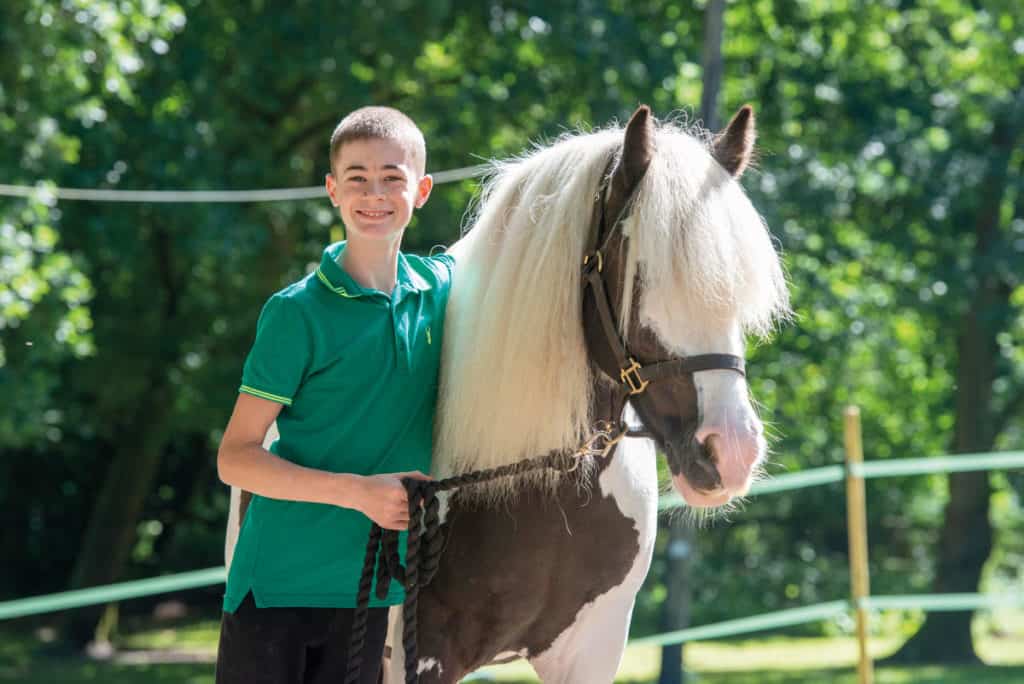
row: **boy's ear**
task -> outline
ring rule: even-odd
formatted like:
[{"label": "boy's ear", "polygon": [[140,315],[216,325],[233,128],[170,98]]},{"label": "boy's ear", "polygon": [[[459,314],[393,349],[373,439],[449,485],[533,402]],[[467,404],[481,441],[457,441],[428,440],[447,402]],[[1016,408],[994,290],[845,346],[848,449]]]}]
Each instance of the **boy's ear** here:
[{"label": "boy's ear", "polygon": [[419,180],[417,188],[417,195],[415,201],[415,207],[420,208],[426,203],[433,187],[433,179],[430,174],[425,175]]},{"label": "boy's ear", "polygon": [[337,186],[337,182],[332,173],[328,172],[325,176],[325,184],[326,190],[331,202],[332,206],[337,207],[338,205],[334,195]]}]

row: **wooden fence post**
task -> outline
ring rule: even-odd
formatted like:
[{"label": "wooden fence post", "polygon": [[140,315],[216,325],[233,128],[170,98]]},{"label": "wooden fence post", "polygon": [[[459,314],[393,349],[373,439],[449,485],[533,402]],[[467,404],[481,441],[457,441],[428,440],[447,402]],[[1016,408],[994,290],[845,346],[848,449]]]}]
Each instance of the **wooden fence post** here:
[{"label": "wooden fence post", "polygon": [[868,614],[864,601],[870,594],[870,583],[868,557],[865,488],[862,474],[855,467],[863,462],[862,438],[859,407],[849,405],[844,412],[844,433],[847,465],[846,474],[847,513],[851,583],[851,597],[855,613],[858,644],[858,684],[874,684],[873,664],[868,651]]}]

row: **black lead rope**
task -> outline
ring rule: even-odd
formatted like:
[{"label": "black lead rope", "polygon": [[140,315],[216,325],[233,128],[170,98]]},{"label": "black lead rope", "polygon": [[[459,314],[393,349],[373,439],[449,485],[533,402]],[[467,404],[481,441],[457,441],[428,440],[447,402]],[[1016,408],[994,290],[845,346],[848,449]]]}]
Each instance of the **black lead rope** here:
[{"label": "black lead rope", "polygon": [[[430,581],[437,569],[443,543],[440,531],[437,492],[447,488],[447,481],[430,481],[402,479],[408,495],[410,520],[406,551],[406,565],[402,567],[399,552],[399,533],[394,530],[383,530],[378,524],[373,524],[370,531],[357,596],[357,605],[350,637],[348,671],[345,680],[346,684],[359,684],[366,633],[369,602],[375,568],[377,578],[376,597],[382,600],[386,598],[392,578],[405,588],[403,643],[404,641],[406,661],[415,665],[406,668],[406,682],[418,682],[415,664],[418,660],[417,649],[417,609],[419,588]],[[426,551],[420,559],[421,544]]]}]

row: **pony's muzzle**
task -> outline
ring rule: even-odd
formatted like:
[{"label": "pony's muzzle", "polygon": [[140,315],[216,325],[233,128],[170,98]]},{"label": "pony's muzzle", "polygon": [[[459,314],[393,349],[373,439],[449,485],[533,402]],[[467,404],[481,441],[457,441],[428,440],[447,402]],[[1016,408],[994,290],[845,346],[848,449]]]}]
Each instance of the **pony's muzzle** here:
[{"label": "pony's muzzle", "polygon": [[763,459],[765,451],[765,441],[759,429],[739,432],[728,432],[724,435],[717,433],[707,436],[703,445],[712,456],[719,478],[721,487],[733,496],[743,496],[748,492],[758,465]]}]

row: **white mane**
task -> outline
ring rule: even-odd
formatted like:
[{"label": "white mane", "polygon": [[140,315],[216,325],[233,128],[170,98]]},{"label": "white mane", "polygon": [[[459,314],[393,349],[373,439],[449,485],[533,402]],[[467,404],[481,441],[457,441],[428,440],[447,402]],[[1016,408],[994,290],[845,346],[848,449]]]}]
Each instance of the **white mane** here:
[{"label": "white mane", "polygon": [[[591,428],[590,405],[592,382],[582,330],[580,267],[595,198],[608,158],[622,145],[623,131],[618,128],[569,136],[513,162],[502,164],[484,187],[467,235],[449,251],[458,262],[446,319],[434,462],[435,473],[442,476],[516,462],[554,450],[575,449]],[[688,353],[682,329],[735,331],[738,326],[759,333],[767,332],[773,319],[788,310],[785,280],[765,226],[737,183],[713,161],[703,144],[676,126],[662,124],[656,133],[654,158],[636,197],[633,211],[624,228],[628,234],[627,283],[638,270],[645,291],[640,314],[669,347]]]}]

